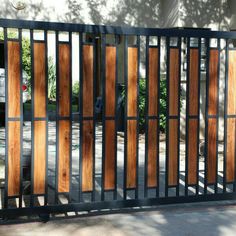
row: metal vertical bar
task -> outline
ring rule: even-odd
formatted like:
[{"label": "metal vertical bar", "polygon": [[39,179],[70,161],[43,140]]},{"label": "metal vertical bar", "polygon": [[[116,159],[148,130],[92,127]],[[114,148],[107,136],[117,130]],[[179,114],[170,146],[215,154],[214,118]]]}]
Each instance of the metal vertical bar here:
[{"label": "metal vertical bar", "polygon": [[168,197],[168,173],[169,169],[168,167],[169,159],[169,146],[169,125],[169,73],[170,49],[169,50],[170,38],[168,37],[166,37],[166,54],[167,52],[166,59],[167,57],[166,66],[166,88],[167,92],[166,113],[166,153],[165,170],[165,197]]},{"label": "metal vertical bar", "polygon": [[79,66],[80,70],[79,74],[80,84],[79,103],[79,118],[80,126],[79,124],[80,130],[80,139],[79,162],[79,197],[78,201],[80,202],[83,201],[82,188],[82,157],[83,149],[82,151],[83,145],[82,146],[83,138],[83,130],[82,132],[83,126],[83,34],[81,31],[79,34],[79,61],[80,65]]},{"label": "metal vertical bar", "polygon": [[31,28],[30,33],[30,42],[31,48],[30,46],[31,52],[31,189],[30,202],[30,206],[33,207],[34,205],[34,45],[33,40],[34,40],[33,36],[34,32]]},{"label": "metal vertical bar", "polygon": [[226,193],[226,167],[227,149],[227,118],[228,108],[227,110],[228,104],[228,67],[229,59],[228,61],[229,51],[229,44],[228,39],[226,39],[225,56],[225,79],[224,104],[224,152],[223,169],[223,193]]},{"label": "metal vertical bar", "polygon": [[4,48],[5,72],[5,179],[4,198],[4,208],[8,208],[8,54],[7,35],[7,28],[4,28]]},{"label": "metal vertical bar", "polygon": [[105,196],[104,191],[105,172],[105,157],[106,153],[105,152],[105,147],[106,137],[105,133],[106,107],[106,84],[106,68],[105,64],[106,58],[106,35],[102,34],[101,37],[101,71],[102,89],[102,102],[103,106],[102,113],[102,182],[101,197],[101,201],[104,201]]},{"label": "metal vertical bar", "polygon": [[124,73],[125,91],[125,95],[124,97],[125,101],[124,118],[124,155],[124,174],[123,191],[123,199],[126,200],[127,196],[126,184],[127,182],[127,108],[128,98],[127,100],[128,94],[127,95],[128,91],[127,85],[128,87],[127,72],[127,52],[128,48],[127,35],[124,35]]},{"label": "metal vertical bar", "polygon": [[148,197],[148,188],[147,184],[148,178],[148,167],[147,169],[148,163],[148,136],[149,124],[148,126],[149,121],[148,117],[149,109],[148,105],[149,103],[149,92],[148,94],[149,86],[149,36],[146,36],[146,66],[145,64],[146,72],[146,90],[145,107],[145,164],[144,168],[145,172],[144,196],[145,198]]}]

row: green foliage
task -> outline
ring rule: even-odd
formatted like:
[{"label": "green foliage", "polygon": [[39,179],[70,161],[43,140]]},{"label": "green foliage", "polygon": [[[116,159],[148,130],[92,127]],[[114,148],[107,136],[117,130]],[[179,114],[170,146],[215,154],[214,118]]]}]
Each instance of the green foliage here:
[{"label": "green foliage", "polygon": [[48,99],[54,101],[56,100],[56,70],[55,65],[52,58],[50,57],[49,56],[48,63]]},{"label": "green foliage", "polygon": [[79,89],[80,85],[79,87],[79,81],[77,81],[73,84],[72,89],[72,103],[74,104],[78,104],[79,94]]}]

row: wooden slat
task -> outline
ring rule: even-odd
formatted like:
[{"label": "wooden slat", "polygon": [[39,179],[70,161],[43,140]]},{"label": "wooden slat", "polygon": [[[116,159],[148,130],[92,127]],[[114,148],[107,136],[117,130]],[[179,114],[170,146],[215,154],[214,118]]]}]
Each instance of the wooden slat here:
[{"label": "wooden slat", "polygon": [[59,150],[58,163],[58,192],[69,192],[70,180],[70,131],[70,121],[66,120],[60,120],[59,123],[59,141],[58,146]]},{"label": "wooden slat", "polygon": [[20,115],[20,90],[21,92],[20,83],[20,47],[19,42],[8,41],[7,46],[8,44],[8,116],[11,117],[19,117]]},{"label": "wooden slat", "polygon": [[179,89],[179,68],[180,64],[179,59],[179,49],[172,49],[174,48],[170,49],[170,53],[169,72],[169,115],[173,116],[177,116],[178,115],[178,111]]},{"label": "wooden slat", "polygon": [[46,117],[46,92],[45,63],[45,43],[34,43],[34,70],[34,116],[37,117]]},{"label": "wooden slat", "polygon": [[198,49],[190,49],[190,59],[189,78],[189,115],[198,115],[198,99],[199,101],[198,94],[198,90],[199,86],[198,82],[199,64],[199,54]]},{"label": "wooden slat", "polygon": [[106,190],[110,190],[115,188],[115,121],[113,120],[107,120],[105,123],[105,162],[104,189]]},{"label": "wooden slat", "polygon": [[89,45],[84,45],[83,48],[83,116],[92,117],[93,115],[93,102],[94,98],[93,97],[93,57],[94,59],[93,52],[93,46]]},{"label": "wooden slat", "polygon": [[157,135],[158,135],[157,131],[158,121],[156,120],[149,120],[148,123],[148,171],[147,186],[150,187],[156,187],[157,185],[157,163],[158,159],[157,148]]},{"label": "wooden slat", "polygon": [[93,127],[94,125],[92,120],[88,120],[90,121],[83,121],[83,128],[82,133],[83,137],[82,148],[82,191],[92,191],[93,189],[93,144],[94,140]]},{"label": "wooden slat", "polygon": [[105,89],[106,103],[106,116],[115,116],[115,88],[116,70],[116,47],[111,46],[107,46],[106,49],[106,85]]},{"label": "wooden slat", "polygon": [[136,167],[137,153],[136,149],[137,145],[136,139],[137,135],[136,129],[137,125],[137,121],[135,120],[128,120],[127,123],[127,171],[126,176],[127,174],[127,180],[126,187],[129,188],[135,188],[136,186]]},{"label": "wooden slat", "polygon": [[226,181],[229,182],[233,182],[235,179],[235,123],[236,119],[234,118],[228,118],[227,121],[227,147],[226,166]]},{"label": "wooden slat", "polygon": [[20,132],[20,121],[12,121],[8,122],[8,196],[14,196],[19,195],[20,187],[20,149],[21,151],[20,141],[21,137]]},{"label": "wooden slat", "polygon": [[196,119],[191,119],[189,120],[188,137],[188,184],[190,185],[197,184],[197,167],[198,149],[198,142],[197,144],[198,136],[198,120]]},{"label": "wooden slat", "polygon": [[59,115],[62,116],[69,116],[70,114],[70,105],[69,107],[70,101],[70,45],[68,44],[60,44],[59,42]]},{"label": "wooden slat", "polygon": [[171,186],[176,186],[177,184],[177,173],[178,167],[177,169],[178,163],[178,120],[176,119],[170,119],[169,122],[169,139],[168,152],[169,156],[168,165],[168,185]]},{"label": "wooden slat", "polygon": [[216,160],[217,162],[216,153],[216,133],[217,123],[217,119],[213,118],[209,119],[208,120],[208,135],[207,152],[208,152],[207,159],[207,169],[208,171],[207,176],[207,180],[208,184],[214,184],[216,181]]},{"label": "wooden slat", "polygon": [[211,115],[216,115],[217,113],[217,102],[218,96],[217,98],[218,82],[218,50],[216,49],[210,49],[209,69],[209,86],[208,105],[208,114]]},{"label": "wooden slat", "polygon": [[34,194],[44,194],[45,192],[45,187],[46,167],[46,121],[34,121]]},{"label": "wooden slat", "polygon": [[158,49],[156,48],[149,48],[149,89],[148,87],[149,92],[148,109],[149,116],[155,116],[157,115],[158,101],[158,59]]},{"label": "wooden slat", "polygon": [[227,114],[230,115],[235,115],[236,113],[236,76],[236,51],[234,50],[229,50],[229,65],[228,72],[229,70],[228,79],[228,101]]},{"label": "wooden slat", "polygon": [[127,116],[136,116],[137,114],[137,75],[138,57],[138,48],[128,47],[128,85],[127,92],[128,90],[128,95],[127,100],[128,98],[127,105]]}]

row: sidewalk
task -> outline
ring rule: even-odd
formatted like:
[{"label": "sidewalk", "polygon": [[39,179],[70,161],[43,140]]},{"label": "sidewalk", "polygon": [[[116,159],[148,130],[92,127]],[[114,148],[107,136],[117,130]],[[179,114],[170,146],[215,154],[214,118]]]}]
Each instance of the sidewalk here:
[{"label": "sidewalk", "polygon": [[156,235],[162,235],[167,236],[171,235],[180,236],[202,236],[209,235],[216,236],[220,235],[229,236],[234,236],[236,231],[236,201],[222,201],[220,202],[214,202],[174,205],[162,206],[151,208],[147,208],[140,210],[124,210],[111,214],[83,215],[75,217],[73,216],[61,216],[53,217],[49,222],[45,223],[35,221],[30,223],[29,220],[14,221],[5,222],[0,221],[0,235],[9,236],[33,235],[36,236],[41,235],[54,236],[72,236],[76,235],[83,236],[129,236],[133,235],[137,236]]}]

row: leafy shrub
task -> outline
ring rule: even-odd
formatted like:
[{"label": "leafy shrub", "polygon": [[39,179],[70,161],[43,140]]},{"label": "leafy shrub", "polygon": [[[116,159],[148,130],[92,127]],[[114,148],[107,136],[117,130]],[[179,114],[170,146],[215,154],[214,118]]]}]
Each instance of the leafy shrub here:
[{"label": "leafy shrub", "polygon": [[72,89],[72,103],[74,104],[78,104],[79,94],[79,89],[80,85],[79,87],[79,81],[77,81],[73,84]]}]

